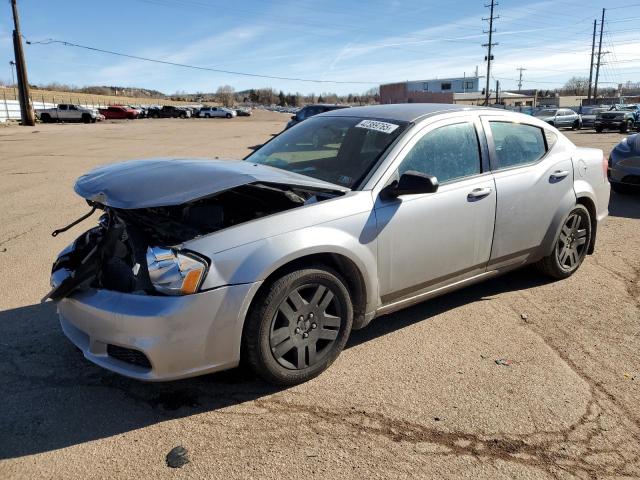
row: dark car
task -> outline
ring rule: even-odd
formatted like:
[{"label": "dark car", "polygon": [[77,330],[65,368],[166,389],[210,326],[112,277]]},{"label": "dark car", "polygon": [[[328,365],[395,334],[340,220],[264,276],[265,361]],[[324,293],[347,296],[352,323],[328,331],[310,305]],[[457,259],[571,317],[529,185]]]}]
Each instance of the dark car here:
[{"label": "dark car", "polygon": [[581,107],[579,112],[581,116],[582,120],[582,126],[585,128],[594,128],[597,114],[602,113],[607,111],[609,109],[606,107],[601,107],[585,106]]},{"label": "dark car", "polygon": [[595,128],[598,133],[602,132],[603,130],[612,129],[618,130],[622,133],[625,133],[636,128],[640,132],[640,106],[636,105],[613,105],[609,111],[597,114],[595,121]]},{"label": "dark car", "polygon": [[345,105],[327,104],[314,104],[312,105],[308,105],[304,107],[293,116],[292,116],[290,121],[286,124],[286,129],[290,128],[306,119],[318,114],[338,109],[349,108]]},{"label": "dark car", "polygon": [[174,106],[166,105],[161,108],[155,108],[149,110],[148,115],[151,118],[186,118],[191,117],[191,111],[184,108]]},{"label": "dark car", "polygon": [[635,134],[621,140],[611,152],[608,161],[608,178],[611,185],[612,189],[618,193],[623,193],[640,192],[640,134]]}]

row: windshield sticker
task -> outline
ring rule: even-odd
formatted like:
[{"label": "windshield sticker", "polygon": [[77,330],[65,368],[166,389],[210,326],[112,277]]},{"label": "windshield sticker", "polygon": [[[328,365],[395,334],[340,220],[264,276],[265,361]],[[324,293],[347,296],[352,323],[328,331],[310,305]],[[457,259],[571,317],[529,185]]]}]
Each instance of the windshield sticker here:
[{"label": "windshield sticker", "polygon": [[363,128],[389,134],[396,130],[400,126],[398,125],[380,121],[370,120],[364,120],[354,126],[358,128]]}]

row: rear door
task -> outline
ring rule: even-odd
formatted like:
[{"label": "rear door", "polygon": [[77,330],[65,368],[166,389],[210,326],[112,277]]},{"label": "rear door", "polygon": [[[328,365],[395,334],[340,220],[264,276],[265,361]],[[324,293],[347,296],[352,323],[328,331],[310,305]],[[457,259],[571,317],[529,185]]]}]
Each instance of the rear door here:
[{"label": "rear door", "polygon": [[57,112],[57,116],[59,120],[63,120],[64,121],[68,120],[69,116],[68,104],[59,104],[58,107]]},{"label": "rear door", "polygon": [[503,117],[481,116],[489,145],[492,171],[495,179],[497,196],[495,227],[490,266],[499,266],[520,263],[540,253],[540,246],[556,236],[555,228],[575,203],[575,194],[573,188],[573,168],[570,150],[552,148],[557,139],[556,134],[533,124],[508,121]]}]

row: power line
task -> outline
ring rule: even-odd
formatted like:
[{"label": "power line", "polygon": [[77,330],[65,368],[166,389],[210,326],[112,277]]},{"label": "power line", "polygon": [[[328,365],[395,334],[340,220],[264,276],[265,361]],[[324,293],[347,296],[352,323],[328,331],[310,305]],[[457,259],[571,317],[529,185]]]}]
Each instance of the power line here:
[{"label": "power line", "polygon": [[38,44],[45,45],[56,44],[83,49],[143,61],[179,67],[225,74],[250,77],[303,82],[319,83],[342,84],[364,84],[369,85],[378,84],[381,82],[361,81],[349,81],[313,79],[265,75],[245,72],[239,72],[187,64],[156,59],[107,50],[60,40],[50,39],[40,41],[26,41],[30,45]]}]

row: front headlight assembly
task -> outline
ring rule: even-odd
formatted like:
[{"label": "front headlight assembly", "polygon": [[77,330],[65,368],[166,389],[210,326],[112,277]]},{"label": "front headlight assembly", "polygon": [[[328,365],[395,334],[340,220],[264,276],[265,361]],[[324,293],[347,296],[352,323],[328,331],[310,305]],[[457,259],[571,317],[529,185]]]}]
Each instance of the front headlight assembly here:
[{"label": "front headlight assembly", "polygon": [[156,290],[161,293],[168,295],[184,295],[196,293],[205,277],[208,265],[205,260],[190,252],[184,252],[158,247],[149,247],[146,256],[150,280]]}]

